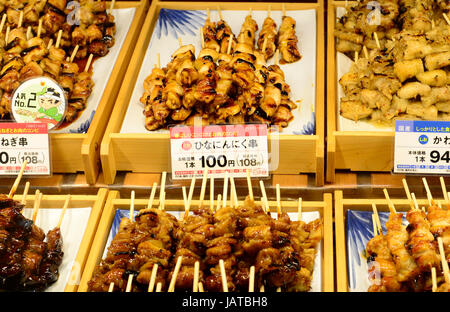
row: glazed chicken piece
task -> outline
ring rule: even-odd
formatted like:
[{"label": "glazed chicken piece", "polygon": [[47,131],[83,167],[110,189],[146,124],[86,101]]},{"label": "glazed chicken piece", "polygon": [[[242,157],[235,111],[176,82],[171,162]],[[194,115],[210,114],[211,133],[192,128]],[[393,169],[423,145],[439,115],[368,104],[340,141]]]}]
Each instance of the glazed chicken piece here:
[{"label": "glazed chicken piece", "polygon": [[296,21],[292,18],[288,16],[283,16],[279,31],[278,32],[277,44],[282,57],[282,62],[288,63],[292,63],[297,61],[301,59],[301,55],[297,47],[298,41],[295,30],[296,26]]},{"label": "glazed chicken piece", "polygon": [[277,32],[277,26],[275,22],[272,18],[268,16],[264,20],[258,39],[257,43],[259,51],[264,55],[265,60],[270,59],[275,53],[276,48]]}]

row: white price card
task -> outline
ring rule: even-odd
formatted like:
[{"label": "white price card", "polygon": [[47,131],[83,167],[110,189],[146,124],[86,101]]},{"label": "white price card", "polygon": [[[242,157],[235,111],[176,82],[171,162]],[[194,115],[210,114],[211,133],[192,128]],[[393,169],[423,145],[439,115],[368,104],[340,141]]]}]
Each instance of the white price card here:
[{"label": "white price card", "polygon": [[170,128],[171,144],[171,153],[172,179],[186,179],[203,176],[204,170],[208,170],[208,175],[219,178],[225,176],[225,171],[234,177],[246,177],[249,169],[251,177],[267,177],[269,173],[268,166],[268,160],[267,125],[259,124],[248,124],[244,125],[221,125],[199,126],[178,126]]},{"label": "white price card", "polygon": [[442,121],[415,121],[397,120],[395,127],[394,173],[433,174],[450,174],[450,122]]},{"label": "white price card", "polygon": [[48,127],[46,123],[0,123],[0,175],[15,175],[19,172],[23,163],[27,160],[27,165],[23,175],[50,175],[50,159],[49,144]]}]

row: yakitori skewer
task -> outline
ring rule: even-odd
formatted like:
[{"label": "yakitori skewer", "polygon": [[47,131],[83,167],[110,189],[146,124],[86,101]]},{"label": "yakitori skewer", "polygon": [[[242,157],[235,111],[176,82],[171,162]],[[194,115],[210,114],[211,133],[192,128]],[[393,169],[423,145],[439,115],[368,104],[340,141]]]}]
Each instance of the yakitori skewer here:
[{"label": "yakitori skewer", "polygon": [[216,211],[220,209],[221,205],[221,194],[218,194],[217,199],[216,207]]},{"label": "yakitori skewer", "polygon": [[70,62],[72,63],[79,49],[79,45],[77,44],[73,50],[71,55],[69,61]]},{"label": "yakitori skewer", "polygon": [[429,200],[429,205],[432,206],[434,202],[433,198],[428,185],[427,181],[425,177],[422,178],[422,180],[426,191],[428,202]]},{"label": "yakitori skewer", "polygon": [[396,210],[394,205],[389,196],[388,192],[386,188],[384,188],[383,191],[386,199],[388,203],[388,205],[390,212],[396,214]]},{"label": "yakitori skewer", "polygon": [[163,173],[162,171],[160,186],[160,192],[159,197],[160,195],[160,200],[162,199],[162,195],[165,190],[166,180],[167,176],[167,172],[165,170]]},{"label": "yakitori skewer", "polygon": [[280,216],[282,212],[281,211],[281,196],[280,185],[278,184],[276,184],[276,194],[277,208],[277,212],[278,216]]},{"label": "yakitori skewer", "polygon": [[369,55],[368,50],[366,46],[363,46],[363,52],[366,59],[369,59]]},{"label": "yakitori skewer", "polygon": [[27,165],[28,162],[25,160],[22,165],[17,177],[16,178],[14,183],[9,193],[8,197],[11,198],[13,197],[17,189]]},{"label": "yakitori skewer", "polygon": [[417,210],[419,209],[418,203],[416,197],[414,193],[411,193],[411,197],[413,202],[413,208]]},{"label": "yakitori skewer", "polygon": [[176,263],[172,276],[171,280],[169,285],[168,292],[174,292],[175,289],[175,285],[178,273],[182,264],[183,256],[179,256]]},{"label": "yakitori skewer", "polygon": [[111,282],[109,286],[108,292],[113,292],[114,288],[114,282]]},{"label": "yakitori skewer", "polygon": [[156,287],[156,291],[154,292],[161,292],[162,288],[162,283],[160,282],[158,282]]},{"label": "yakitori skewer", "polygon": [[30,182],[28,180],[25,184],[25,185],[21,201],[21,204],[24,205],[26,204],[26,197],[27,197],[30,186]]},{"label": "yakitori skewer", "polygon": [[231,188],[230,192],[231,196],[231,201],[234,208],[238,207],[238,199],[235,184],[234,179],[231,175],[230,177],[230,182]]},{"label": "yakitori skewer", "polygon": [[262,207],[264,207],[265,212],[270,212],[270,209],[266,193],[263,181],[261,179],[260,181],[260,187],[262,195],[262,199],[261,199],[263,203]]},{"label": "yakitori skewer", "polygon": [[443,16],[446,21],[448,24],[449,26],[450,24],[450,18],[445,14],[447,13],[443,13]]},{"label": "yakitori skewer", "polygon": [[302,217],[302,198],[300,197],[298,198],[298,202],[297,217],[298,221],[301,221]]},{"label": "yakitori skewer", "polygon": [[32,218],[33,223],[37,222],[36,221],[38,209],[39,209],[40,205],[43,195],[39,190],[36,190],[35,195],[34,205],[33,209]]},{"label": "yakitori skewer", "polygon": [[199,200],[199,207],[200,209],[203,205],[203,202],[205,195],[207,181],[208,177],[208,173],[207,169],[205,169],[202,180],[200,195]]},{"label": "yakitori skewer", "polygon": [[90,54],[87,61],[84,71],[84,72],[88,72],[93,58],[93,54]]},{"label": "yakitori skewer", "polygon": [[157,187],[157,183],[155,181],[152,186],[152,187],[148,203],[147,205],[147,209],[148,209],[152,208],[154,199],[156,194]]},{"label": "yakitori skewer", "polygon": [[57,38],[55,45],[55,49],[56,47],[58,50],[61,40],[62,34],[62,30],[63,29],[59,30]]},{"label": "yakitori skewer", "polygon": [[3,26],[4,27],[6,21],[7,15],[5,12],[2,17],[2,19],[0,23],[0,32],[4,31],[3,30]]},{"label": "yakitori skewer", "polygon": [[227,202],[228,186],[228,172],[225,172],[224,181],[223,191],[223,195],[222,197],[223,203],[222,207],[226,207],[227,206]]},{"label": "yakitori skewer", "polygon": [[150,282],[149,283],[148,292],[153,292],[153,291],[155,284],[158,269],[158,265],[156,262],[153,266],[151,274]]},{"label": "yakitori skewer", "polygon": [[7,26],[5,37],[5,45],[9,44],[8,43],[9,34],[11,30],[10,26]]},{"label": "yakitori skewer", "polygon": [[254,292],[255,280],[255,266],[251,266],[250,268],[249,275],[249,287],[248,291],[250,292]]},{"label": "yakitori skewer", "polygon": [[194,190],[195,188],[195,183],[196,179],[194,176],[191,180],[191,181],[188,198],[187,199],[187,204],[185,208],[185,213],[184,218],[186,218],[188,216],[192,199]]},{"label": "yakitori skewer", "polygon": [[378,32],[374,32],[374,38],[378,49],[381,49],[381,47],[377,33]]},{"label": "yakitori skewer", "polygon": [[249,197],[252,200],[254,200],[253,192],[252,183],[250,175],[250,170],[248,169],[246,170],[247,176],[247,181]]},{"label": "yakitori skewer", "polygon": [[406,195],[410,203],[411,209],[415,208],[414,207],[414,202],[413,202],[409,188],[409,187],[405,178],[403,178],[402,181]]},{"label": "yakitori skewer", "polygon": [[43,19],[43,18],[40,18],[38,24],[37,36],[39,39],[42,31]]},{"label": "yakitori skewer", "polygon": [[129,217],[130,221],[133,221],[134,217],[134,207],[135,195],[135,191],[133,191],[135,190],[131,191],[130,208],[129,213]]},{"label": "yakitori skewer", "polygon": [[210,211],[213,211],[214,209],[214,178],[212,175],[210,178]]},{"label": "yakitori skewer", "polygon": [[131,292],[132,284],[134,276],[133,274],[129,274],[127,282],[127,284],[125,292]]},{"label": "yakitori skewer", "polygon": [[204,292],[204,288],[202,282],[199,282],[198,285],[198,291],[200,292]]},{"label": "yakitori skewer", "polygon": [[450,207],[450,201],[448,193],[446,187],[445,182],[443,177],[440,177],[440,181],[441,187],[446,205]]},{"label": "yakitori skewer", "polygon": [[67,195],[66,198],[64,205],[62,209],[61,215],[57,225],[57,228],[60,228],[65,214],[68,207],[71,199],[71,195]]},{"label": "yakitori skewer", "polygon": [[109,14],[112,14],[112,12],[114,8],[115,4],[115,0],[112,0],[109,8]]},{"label": "yakitori skewer", "polygon": [[199,270],[200,265],[199,261],[196,261],[194,264],[194,271],[193,288],[193,292],[198,292],[199,276],[200,268]]},{"label": "yakitori skewer", "polygon": [[188,207],[188,200],[186,188],[185,186],[182,186],[182,190],[183,200],[185,212],[184,216],[187,216],[189,210]]},{"label": "yakitori skewer", "polygon": [[224,262],[222,258],[221,260],[220,258],[219,263],[221,274],[222,282],[223,292],[228,292],[228,287],[226,273],[224,265]]},{"label": "yakitori skewer", "polygon": [[383,235],[383,233],[380,220],[379,217],[376,205],[375,203],[372,203],[373,215],[375,222],[376,222],[376,226],[380,235]]}]

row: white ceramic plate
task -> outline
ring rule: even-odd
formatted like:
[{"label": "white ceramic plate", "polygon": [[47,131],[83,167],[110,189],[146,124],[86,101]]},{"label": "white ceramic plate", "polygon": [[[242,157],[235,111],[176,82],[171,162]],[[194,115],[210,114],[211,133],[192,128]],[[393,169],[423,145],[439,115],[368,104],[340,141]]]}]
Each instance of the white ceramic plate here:
[{"label": "white ceramic plate", "polygon": [[[203,25],[206,17],[206,10],[174,10],[162,9],[157,21],[133,91],[125,118],[120,133],[149,133],[144,126],[143,104],[139,100],[144,91],[143,82],[150,73],[157,61],[157,54],[160,53],[161,66],[165,66],[170,60],[170,56],[179,46],[178,37],[180,37],[183,44],[193,44],[197,55],[201,48],[200,29]],[[299,106],[293,112],[294,118],[287,127],[282,129],[282,134],[315,134],[316,51],[316,10],[299,10],[297,11],[288,11],[288,15],[296,20],[296,33],[299,40],[299,49],[302,57],[300,61],[290,64],[280,65],[286,76],[286,81],[291,87],[291,100]],[[223,19],[230,25],[233,33],[237,36],[248,11],[232,11],[222,10]],[[252,11],[252,16],[257,22],[260,30],[264,20],[267,16],[267,11]],[[281,23],[281,11],[271,11],[271,16],[279,27]],[[211,11],[211,21],[219,21],[219,16],[217,11]],[[274,64],[274,58],[268,60],[268,65]],[[158,130],[164,132],[169,130]]]},{"label": "white ceramic plate", "polygon": [[86,133],[88,130],[103,94],[114,66],[116,62],[134,17],[137,8],[125,8],[123,9],[114,9],[112,13],[115,19],[116,26],[115,43],[106,56],[96,59],[93,65],[93,73],[92,78],[94,82],[94,86],[92,92],[87,101],[87,104],[85,109],[79,117],[73,123],[62,129],[51,131],[53,133]]},{"label": "white ceramic plate", "polygon": [[[314,264],[313,278],[311,284],[311,292],[321,292],[323,288],[322,285],[322,273],[321,250],[322,242],[320,242],[317,247],[317,251]],[[122,218],[129,218],[129,210],[117,210],[115,215],[111,229],[109,235],[106,247],[104,251],[103,258],[106,256],[107,249],[117,232]],[[307,223],[320,218],[320,213],[315,211],[313,212],[302,212],[302,220]],[[178,219],[182,218],[184,211],[169,211],[173,215]],[[296,213],[287,213],[292,221],[296,221],[298,214]],[[277,213],[272,213],[272,217],[275,218],[277,217]],[[138,211],[134,213],[137,215]]]},{"label": "white ceramic plate", "polygon": [[[75,284],[79,283],[77,277],[71,276],[72,267],[77,265],[74,261],[79,250],[82,239],[89,220],[90,215],[92,208],[88,207],[86,208],[68,208],[65,213],[61,226],[61,233],[63,241],[63,251],[64,253],[63,260],[59,268],[59,279],[44,291],[51,292],[63,292],[68,283]],[[60,218],[62,209],[39,208],[36,219],[36,225],[42,229],[46,235],[48,231],[52,230],[58,223]],[[31,219],[33,208],[26,208],[23,213],[25,217]]]}]

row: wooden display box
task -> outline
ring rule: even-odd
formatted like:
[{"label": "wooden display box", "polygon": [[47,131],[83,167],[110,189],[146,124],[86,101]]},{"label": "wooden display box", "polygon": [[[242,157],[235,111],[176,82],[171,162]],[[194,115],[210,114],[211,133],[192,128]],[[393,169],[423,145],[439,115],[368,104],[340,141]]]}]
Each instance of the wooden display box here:
[{"label": "wooden display box", "polygon": [[[337,120],[339,117],[338,107],[337,88],[338,79],[337,74],[337,69],[334,32],[337,19],[336,12],[336,7],[345,7],[346,1],[332,1],[328,1],[327,37],[327,147],[327,167],[326,178],[327,182],[335,182],[335,170],[344,169],[349,169],[352,171],[391,171],[393,166],[394,132],[390,131],[377,132],[373,131],[338,131],[337,126]],[[348,5],[352,4],[352,1],[348,1]]]},{"label": "wooden display box", "polygon": [[[348,292],[348,278],[347,243],[347,225],[346,216],[348,210],[372,211],[372,203],[375,203],[379,212],[389,212],[388,204],[386,198],[344,198],[343,191],[337,190],[339,191],[335,191],[334,205],[335,221],[335,240],[336,244],[335,248],[336,252],[336,290],[339,292]],[[396,211],[401,212],[406,212],[411,209],[410,202],[406,197],[403,199],[398,199],[390,198],[395,207]],[[419,207],[423,206],[427,207],[428,203],[428,199],[416,199]],[[443,199],[435,199],[435,202],[443,204],[445,203]]]},{"label": "wooden display box", "polygon": [[[95,195],[72,195],[67,209],[91,207],[91,211],[89,217],[84,233],[79,233],[79,230],[75,228],[72,229],[76,235],[82,235],[82,239],[77,253],[72,265],[69,281],[65,286],[64,292],[73,292],[77,291],[81,275],[85,267],[86,262],[90,253],[91,246],[102,215],[103,208],[107,198],[108,190],[102,187]],[[44,194],[41,201],[40,207],[52,209],[53,208],[61,210],[66,200],[66,195],[46,195]],[[27,195],[26,200],[25,208],[33,208],[35,197],[34,193],[33,195]],[[22,195],[15,195],[14,199],[18,201],[22,201]],[[63,244],[67,242],[68,238],[63,237]],[[37,220],[38,226],[39,224],[39,220]]]},{"label": "wooden display box", "polygon": [[[147,173],[170,171],[170,159],[169,154],[170,146],[169,133],[141,133],[137,134],[125,133],[119,133],[122,125],[139,72],[142,63],[161,9],[205,9],[210,8],[215,10],[219,3],[222,10],[239,10],[251,8],[255,10],[266,10],[271,4],[271,11],[282,10],[282,3],[278,2],[270,3],[220,2],[168,2],[154,0],[151,5],[146,18],[126,75],[123,80],[123,85],[117,97],[116,106],[112,114],[101,145],[101,159],[104,179],[107,184],[113,184],[117,171],[127,171]],[[284,174],[314,173],[317,186],[324,185],[324,85],[325,81],[324,74],[325,68],[324,61],[324,0],[318,0],[318,2],[310,3],[285,3],[286,10],[315,9],[317,18],[316,101],[315,105],[316,119],[316,135],[277,135],[279,147],[279,167],[272,173]],[[271,144],[271,138],[269,134],[269,147]]]},{"label": "wooden display box", "polygon": [[129,30],[115,64],[105,89],[87,133],[58,133],[50,134],[52,169],[54,173],[66,173],[85,172],[87,183],[91,184],[95,184],[99,171],[100,165],[99,146],[112,110],[135,45],[148,5],[148,0],[143,0],[139,1],[116,1],[114,8],[137,8]]},{"label": "wooden display box", "polygon": [[[100,223],[97,230],[88,261],[87,261],[78,290],[80,292],[86,292],[88,288],[88,282],[91,278],[95,267],[99,264],[103,257],[104,251],[108,248],[107,243],[108,238],[117,209],[129,209],[131,201],[130,199],[121,199],[118,191],[110,191]],[[324,229],[321,247],[322,263],[322,292],[334,292],[333,240],[332,198],[332,194],[323,194],[323,201],[302,201],[302,212],[318,211],[324,223]],[[183,200],[165,200],[165,211],[184,211],[184,204]],[[282,201],[281,204],[283,211],[292,212],[297,212],[298,201]],[[134,203],[135,211],[146,208],[148,203],[148,199],[135,199]],[[274,211],[276,206],[276,201],[268,201],[272,211]],[[153,203],[153,207],[159,207],[159,200],[155,198]],[[191,206],[198,206],[199,200],[192,200]],[[217,205],[216,199],[213,205]],[[258,201],[257,204],[262,204]]]}]

